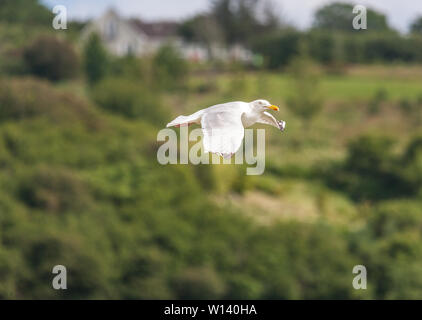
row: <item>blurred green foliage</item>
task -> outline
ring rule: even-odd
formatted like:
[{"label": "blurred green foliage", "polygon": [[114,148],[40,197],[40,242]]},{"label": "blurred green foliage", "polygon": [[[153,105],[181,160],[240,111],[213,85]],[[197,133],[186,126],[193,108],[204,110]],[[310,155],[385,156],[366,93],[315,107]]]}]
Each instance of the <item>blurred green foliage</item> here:
[{"label": "blurred green foliage", "polygon": [[74,77],[79,70],[79,58],[71,45],[53,36],[44,36],[37,39],[25,49],[23,54],[25,63],[28,67],[29,72],[37,76],[46,78],[53,81],[68,79]]},{"label": "blurred green foliage", "polygon": [[382,104],[385,103],[386,100],[388,100],[388,93],[384,88],[380,88],[382,89],[378,89],[375,93],[374,96],[369,103],[369,110],[368,110],[370,114],[376,114],[380,112],[382,108]]},{"label": "blurred green foliage", "polygon": [[421,140],[419,136],[412,139],[401,155],[393,152],[394,139],[387,136],[380,136],[366,135],[357,138],[349,144],[347,159],[338,168],[327,174],[326,179],[334,186],[343,189],[354,198],[360,200],[371,200],[375,201],[386,199],[417,196],[422,188],[420,172],[421,160]]},{"label": "blurred green foliage", "polygon": [[300,43],[305,41],[314,60],[327,66],[337,63],[340,61],[344,63],[381,63],[402,62],[413,63],[422,61],[421,49],[422,47],[422,38],[418,35],[413,35],[405,37],[395,33],[360,33],[362,32],[352,33],[331,30],[322,32],[317,29],[306,32],[302,32],[287,29],[272,33],[261,37],[253,43],[253,49],[257,52],[261,53],[266,59],[268,68],[273,68],[286,67],[291,59],[299,52]]},{"label": "blurred green foliage", "polygon": [[[422,293],[422,214],[422,139],[415,129],[419,124],[408,125],[419,113],[421,92],[417,67],[394,70],[384,65],[374,71],[367,66],[357,76],[335,71],[325,75],[318,62],[335,70],[345,63],[420,61],[420,40],[415,36],[407,38],[392,33],[359,35],[323,33],[317,30],[306,33],[285,29],[272,33],[264,31],[273,21],[257,26],[247,6],[231,13],[225,5],[231,1],[217,1],[214,8],[229,16],[252,18],[244,27],[238,24],[226,38],[241,38],[251,44],[256,42],[273,73],[262,71],[257,74],[233,66],[224,74],[201,70],[194,72],[172,47],[165,47],[153,56],[140,59],[130,56],[118,58],[107,56],[98,38],[91,38],[83,49],[84,77],[69,78],[68,69],[80,54],[68,38],[56,40],[47,32],[47,55],[37,39],[42,31],[45,9],[32,0],[3,1],[0,5],[0,23],[9,27],[7,34],[0,28],[1,49],[0,108],[0,299],[163,299],[167,298],[186,299],[418,299]],[[245,176],[245,166],[177,165],[159,166],[156,160],[156,133],[176,114],[191,112],[224,99],[253,99],[264,94],[272,103],[287,102],[282,118],[288,122],[288,129],[282,137],[276,130],[267,129],[266,171],[262,177]],[[21,9],[30,8],[41,27],[26,31],[19,22],[29,19],[27,14],[15,21],[7,19],[14,2]],[[60,263],[68,269],[68,290],[58,291],[51,289],[52,268]],[[368,290],[359,291],[352,288],[353,265],[364,264],[368,270]],[[72,56],[56,65],[50,55],[61,51],[71,47]],[[318,116],[311,130],[305,135],[299,122]],[[259,27],[260,40],[247,38],[244,32]],[[274,68],[290,66],[293,74],[278,74]],[[298,55],[304,42],[313,56]],[[32,68],[24,51],[33,50]],[[389,71],[398,79],[385,78]],[[325,100],[318,100],[322,91]]]},{"label": "blurred green foliage", "polygon": [[287,98],[287,103],[292,112],[303,120],[305,127],[309,127],[312,121],[321,110],[323,105],[323,100],[320,87],[320,72],[317,65],[312,60],[310,57],[306,47],[302,47],[299,54],[292,60],[289,66],[289,72],[292,78],[292,88],[291,93]]},{"label": "blurred green foliage", "polygon": [[[162,298],[314,299],[329,298],[416,298],[420,293],[419,278],[414,278],[420,265],[419,202],[403,200],[380,202],[368,215],[368,222],[358,229],[344,229],[323,221],[314,224],[284,221],[267,226],[258,226],[233,208],[216,206],[207,196],[216,177],[210,167],[158,166],[155,160],[155,132],[148,117],[139,117],[135,123],[104,114],[89,103],[60,91],[45,83],[31,79],[13,79],[0,93],[0,110],[29,110],[16,113],[3,113],[0,129],[1,166],[0,177],[1,234],[0,257],[0,297],[5,298]],[[421,180],[414,174],[419,167],[420,139],[412,141],[401,156],[391,152],[391,142],[383,138],[365,137],[351,144],[349,154],[341,170],[355,177],[357,185],[343,190],[351,195],[375,200],[400,196],[398,186],[408,183],[410,195],[420,186]],[[364,261],[368,269],[371,289],[366,292],[355,292],[351,285],[351,267]],[[51,289],[51,267],[57,264],[65,264],[69,271],[69,291],[57,292]],[[116,86],[115,95],[123,94],[130,84],[113,83],[105,92]],[[55,108],[47,108],[41,97],[57,103]],[[238,192],[239,178],[248,179],[241,172],[232,189]],[[32,112],[30,101],[37,101],[41,106]],[[22,89],[29,100],[21,100]]]},{"label": "blurred green foliage", "polygon": [[38,25],[45,25],[51,24],[51,20],[53,15],[46,7],[40,4],[38,0],[2,0],[0,7],[0,21],[4,22],[13,23],[17,23],[32,27]]},{"label": "blurred green foliage", "polygon": [[[239,43],[249,44],[255,38],[263,35],[277,28],[280,21],[271,3],[260,0],[212,0],[210,11],[206,18],[214,21],[219,31],[217,33],[214,26],[210,28],[214,36],[214,40],[221,40],[228,44]],[[206,34],[210,24],[208,23],[202,33]],[[199,29],[196,33],[201,32]]]},{"label": "blurred green foliage", "polygon": [[422,32],[422,18],[420,15],[418,18],[417,16],[411,24],[410,29],[412,33],[421,34]]},{"label": "blurred green foliage", "polygon": [[170,45],[167,45],[160,48],[153,58],[153,67],[152,74],[154,81],[154,85],[159,88],[166,90],[181,88],[183,88],[188,72],[188,65],[186,61],[174,47]]},{"label": "blurred green foliage", "polygon": [[84,50],[84,68],[87,79],[90,84],[94,84],[96,83],[106,76],[109,68],[109,60],[106,52],[102,44],[100,37],[95,33],[90,36],[85,45]]},{"label": "blurred green foliage", "polygon": [[[316,11],[314,18],[314,27],[318,29],[333,30],[339,30],[351,32],[355,31],[352,27],[352,23],[351,23],[356,15],[353,11],[355,5],[347,3],[333,2],[322,7]],[[369,31],[390,31],[387,23],[387,19],[385,15],[369,8],[366,10],[367,18],[367,27]]]},{"label": "blurred green foliage", "polygon": [[88,103],[72,94],[51,90],[51,86],[46,82],[40,79],[23,77],[25,78],[6,78],[0,79],[0,123],[6,123],[12,121],[24,121],[30,119],[42,118],[51,120],[60,124],[67,121],[73,121],[82,122],[93,129],[101,124],[96,116],[96,110],[90,107]]},{"label": "blurred green foliage", "polygon": [[160,92],[154,91],[147,87],[144,87],[142,83],[130,79],[120,78],[113,78],[109,77],[97,84],[92,91],[93,99],[98,105],[111,112],[122,115],[128,118],[134,118],[141,117],[148,121],[157,124],[162,123],[163,119],[165,119],[161,101]]}]

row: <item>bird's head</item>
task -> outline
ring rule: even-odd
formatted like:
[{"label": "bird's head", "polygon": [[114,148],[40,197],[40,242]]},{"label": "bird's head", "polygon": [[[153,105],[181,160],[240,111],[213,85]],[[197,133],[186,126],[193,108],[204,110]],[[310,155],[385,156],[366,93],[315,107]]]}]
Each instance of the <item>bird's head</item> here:
[{"label": "bird's head", "polygon": [[272,110],[279,111],[279,107],[273,105],[266,100],[263,100],[259,99],[261,100],[256,100],[250,103],[251,106],[255,109],[259,111],[263,112],[267,110]]}]

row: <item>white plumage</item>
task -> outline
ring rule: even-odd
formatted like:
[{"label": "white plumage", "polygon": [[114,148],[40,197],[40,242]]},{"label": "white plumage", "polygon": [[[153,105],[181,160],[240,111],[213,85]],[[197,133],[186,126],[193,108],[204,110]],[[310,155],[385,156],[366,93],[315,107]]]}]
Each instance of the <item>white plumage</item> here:
[{"label": "white plumage", "polygon": [[175,126],[178,127],[193,124],[201,124],[203,135],[203,143],[205,152],[209,152],[218,154],[226,158],[231,156],[240,148],[244,135],[244,128],[251,126],[256,123],[269,124],[283,131],[285,128],[285,122],[276,120],[267,110],[279,110],[279,108],[271,104],[265,100],[257,100],[249,103],[243,102],[232,102],[216,105],[200,110],[189,116],[179,116],[171,122],[167,124],[167,127]]}]

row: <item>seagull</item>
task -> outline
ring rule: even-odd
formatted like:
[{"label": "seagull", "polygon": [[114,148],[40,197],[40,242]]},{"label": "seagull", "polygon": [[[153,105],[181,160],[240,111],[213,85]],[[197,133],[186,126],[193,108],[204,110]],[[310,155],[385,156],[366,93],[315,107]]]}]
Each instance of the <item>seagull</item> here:
[{"label": "seagull", "polygon": [[251,126],[256,123],[267,124],[275,127],[281,131],[285,130],[286,123],[282,120],[279,121],[270,113],[266,111],[270,110],[279,111],[279,107],[273,105],[266,100],[256,100],[250,103],[238,101],[219,104],[200,110],[188,116],[179,116],[168,124],[167,127],[175,127],[188,126],[194,124],[200,124],[202,128],[204,151],[216,154],[225,158],[231,158],[240,147],[244,136],[244,129]]}]

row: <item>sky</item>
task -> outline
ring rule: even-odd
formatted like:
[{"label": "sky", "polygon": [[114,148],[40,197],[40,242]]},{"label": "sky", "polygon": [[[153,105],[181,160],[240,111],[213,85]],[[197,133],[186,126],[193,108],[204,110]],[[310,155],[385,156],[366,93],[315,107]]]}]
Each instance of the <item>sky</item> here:
[{"label": "sky", "polygon": [[[209,5],[209,0],[42,0],[47,6],[52,7],[59,4],[66,6],[69,18],[83,20],[101,15],[110,6],[115,8],[121,14],[129,17],[138,17],[148,21],[159,20],[180,20],[206,10]],[[411,21],[417,16],[422,14],[422,0],[357,0],[347,1],[339,0],[355,4],[360,4],[377,9],[387,15],[390,25],[402,32],[406,32]],[[323,5],[329,3],[334,2],[334,0],[272,0],[276,5],[281,17],[302,30],[311,25],[314,12]]]}]

